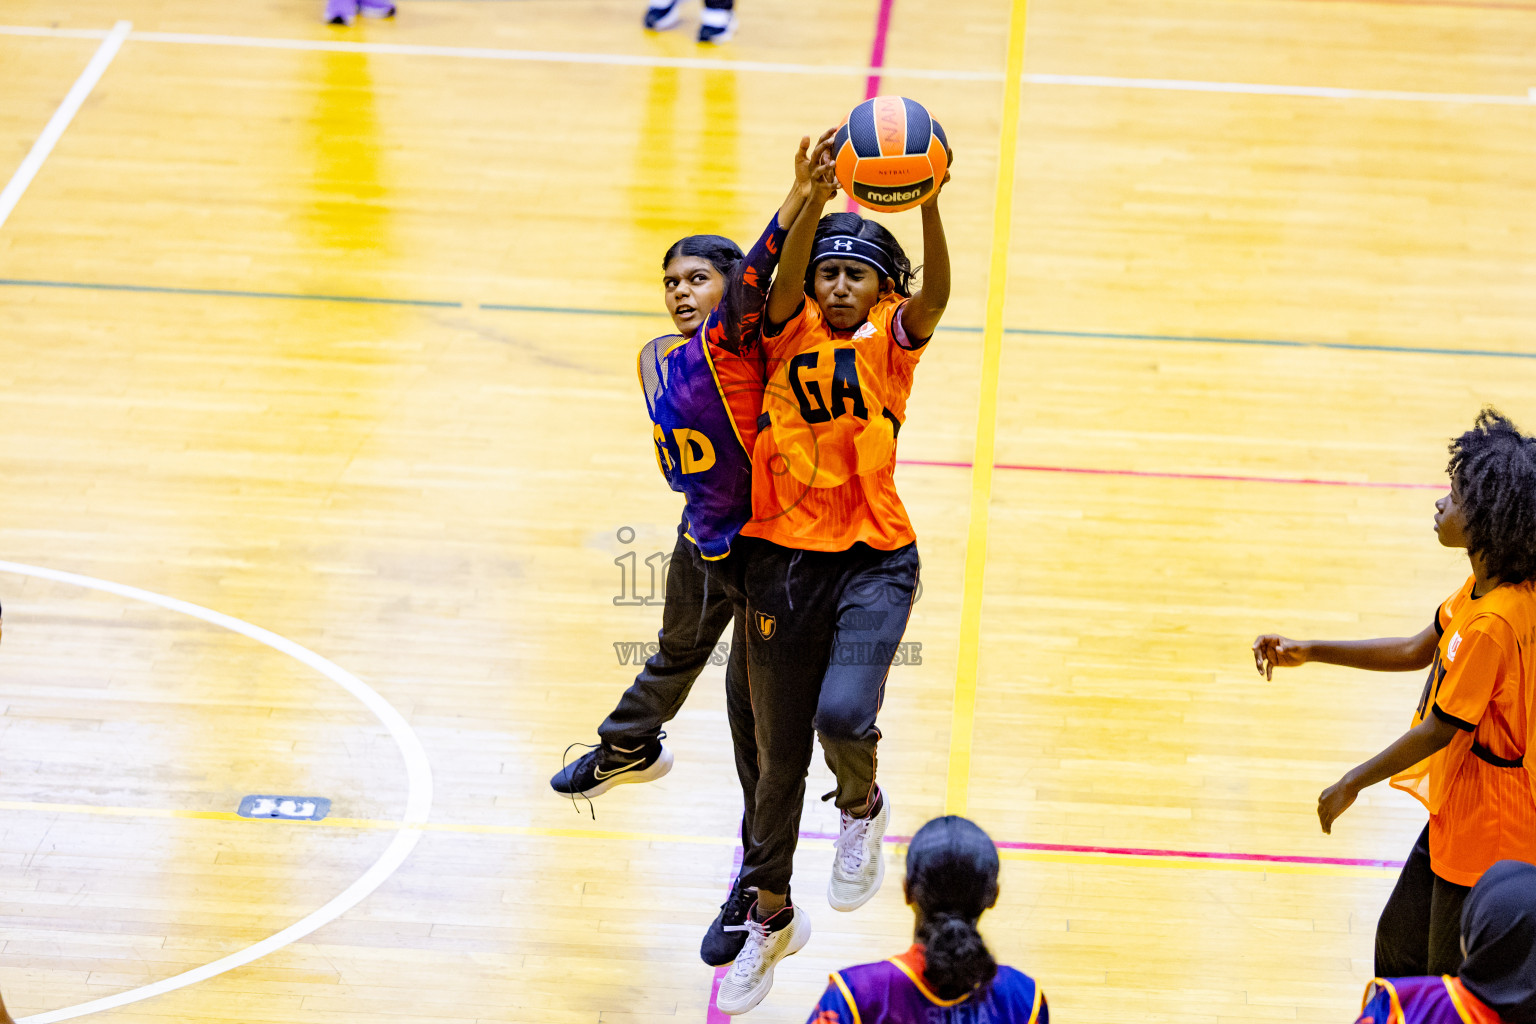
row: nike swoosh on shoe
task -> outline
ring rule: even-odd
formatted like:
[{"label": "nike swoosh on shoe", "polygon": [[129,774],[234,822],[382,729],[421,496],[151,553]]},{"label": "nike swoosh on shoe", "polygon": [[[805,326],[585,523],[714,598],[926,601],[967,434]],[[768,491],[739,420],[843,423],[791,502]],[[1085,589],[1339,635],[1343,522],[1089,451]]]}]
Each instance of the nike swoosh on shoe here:
[{"label": "nike swoosh on shoe", "polygon": [[643,758],[619,767],[611,771],[606,772],[599,767],[594,767],[594,774],[597,780],[601,781],[613,776],[624,772],[644,763]]}]

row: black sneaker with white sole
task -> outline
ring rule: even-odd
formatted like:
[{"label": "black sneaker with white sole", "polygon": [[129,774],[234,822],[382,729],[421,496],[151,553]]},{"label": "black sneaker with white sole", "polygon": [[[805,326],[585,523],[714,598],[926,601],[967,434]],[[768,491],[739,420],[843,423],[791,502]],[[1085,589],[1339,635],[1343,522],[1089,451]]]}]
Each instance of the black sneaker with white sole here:
[{"label": "black sneaker with white sole", "polygon": [[726,901],[721,905],[719,913],[708,929],[700,947],[700,956],[704,963],[712,967],[721,967],[731,964],[736,958],[746,941],[748,934],[746,920],[757,894],[756,888],[742,888],[738,876]]},{"label": "black sneaker with white sole", "polygon": [[706,7],[702,12],[697,41],[702,44],[723,44],[732,38],[737,26],[736,17],[732,11]]},{"label": "black sneaker with white sole", "polygon": [[644,27],[649,30],[656,31],[664,31],[675,26],[679,20],[682,0],[651,0],[644,17]]},{"label": "black sneaker with white sole", "polygon": [[659,738],[632,752],[623,752],[601,744],[595,745],[574,762],[566,765],[550,781],[551,788],[560,796],[593,798],[618,785],[653,781],[667,775],[673,763],[673,753],[663,746]]}]

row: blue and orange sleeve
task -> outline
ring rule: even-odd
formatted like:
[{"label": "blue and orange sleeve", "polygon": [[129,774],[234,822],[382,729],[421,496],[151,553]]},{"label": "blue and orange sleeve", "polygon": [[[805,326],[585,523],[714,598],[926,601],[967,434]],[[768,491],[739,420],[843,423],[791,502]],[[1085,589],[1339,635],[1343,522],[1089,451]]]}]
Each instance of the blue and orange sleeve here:
[{"label": "blue and orange sleeve", "polygon": [[834,975],[826,990],[808,1019],[807,1024],[857,1024],[859,1018],[855,1009],[849,1005],[842,990],[837,984]]},{"label": "blue and orange sleeve", "polygon": [[1394,993],[1391,984],[1381,979],[1374,979],[1367,987],[1360,1016],[1355,1024],[1402,1024],[1402,1016],[1400,1010],[1396,1011]]},{"label": "blue and orange sleeve", "polygon": [[721,301],[704,327],[706,341],[735,355],[754,349],[760,339],[768,294],[788,230],[780,227],[777,212],[727,281]]}]

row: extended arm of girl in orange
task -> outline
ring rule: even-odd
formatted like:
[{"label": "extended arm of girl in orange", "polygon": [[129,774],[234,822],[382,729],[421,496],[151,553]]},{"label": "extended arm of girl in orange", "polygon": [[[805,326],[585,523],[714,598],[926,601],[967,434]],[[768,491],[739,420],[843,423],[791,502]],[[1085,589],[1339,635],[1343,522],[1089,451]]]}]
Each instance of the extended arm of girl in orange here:
[{"label": "extended arm of girl in orange", "polygon": [[[937,203],[938,195],[943,183],[921,206],[924,240],[924,250],[921,288],[901,307],[902,326],[907,336],[915,341],[926,340],[932,336],[946,307],[950,295],[951,277],[949,254],[944,230]],[[946,170],[945,183],[950,179]]]},{"label": "extended arm of girl in orange", "polygon": [[[822,210],[833,194],[827,183],[830,173],[830,142],[837,129],[828,129],[821,137],[809,155],[811,190],[789,230],[778,269],[769,293],[765,314],[768,324],[783,324],[793,317],[805,299],[804,278],[812,251],[815,232]],[[801,165],[797,159],[797,185]]]},{"label": "extended arm of girl in orange", "polygon": [[1411,671],[1424,669],[1432,662],[1438,639],[1438,634],[1433,625],[1411,638],[1388,638],[1353,641],[1296,641],[1274,634],[1260,635],[1252,645],[1257,670],[1271,680],[1275,667],[1294,667],[1309,662],[1318,662],[1376,671]]}]

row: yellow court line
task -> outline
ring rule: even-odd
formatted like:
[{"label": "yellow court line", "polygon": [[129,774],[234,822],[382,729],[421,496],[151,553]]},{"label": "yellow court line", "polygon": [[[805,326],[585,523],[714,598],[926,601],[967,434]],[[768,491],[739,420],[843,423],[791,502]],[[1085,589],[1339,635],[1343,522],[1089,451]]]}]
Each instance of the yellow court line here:
[{"label": "yellow court line", "polygon": [[953,704],[945,804],[946,814],[966,813],[973,737],[980,638],[980,623],[992,487],[1001,349],[1003,336],[1016,157],[1021,100],[1027,0],[1013,0],[1003,100],[1002,122],[986,312],[976,440],[972,464],[972,482],[956,681]]},{"label": "yellow court line", "polygon": [[[428,823],[406,826],[395,820],[330,817],[319,821],[292,819],[247,818],[230,811],[205,811],[0,800],[0,810],[116,817],[221,821],[356,830],[394,830],[408,828],[424,832],[497,835],[624,842],[726,846],[735,846],[738,841],[735,836],[652,833],[535,826],[456,823]],[[1226,861],[1210,858],[1148,856],[1127,854],[1026,850],[1003,848],[998,853],[1005,860],[1074,865],[1352,877],[1396,877],[1397,868],[1262,861]],[[830,846],[830,839],[801,838],[801,845]],[[891,857],[899,859],[904,846],[890,843]]]},{"label": "yellow court line", "polygon": [[228,811],[202,811],[166,808],[149,808],[22,801],[0,801],[0,811],[17,811],[116,817],[223,821],[253,823],[275,823],[311,827],[363,830],[394,830],[409,829],[422,832],[440,832],[472,834],[514,835],[549,838],[735,846],[739,840],[729,835],[706,836],[685,834],[645,833],[591,829],[461,823],[425,823],[406,825],[397,820],[330,817],[318,820],[247,817]]}]

